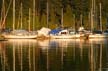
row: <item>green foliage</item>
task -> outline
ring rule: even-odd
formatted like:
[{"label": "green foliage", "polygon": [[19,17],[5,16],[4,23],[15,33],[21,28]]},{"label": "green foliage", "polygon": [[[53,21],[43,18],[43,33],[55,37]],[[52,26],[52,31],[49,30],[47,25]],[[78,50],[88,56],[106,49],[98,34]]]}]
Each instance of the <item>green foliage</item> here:
[{"label": "green foliage", "polygon": [[69,5],[68,5],[66,9],[66,12],[64,14],[64,26],[69,27],[73,27],[74,26],[73,21],[73,14],[71,9]]}]

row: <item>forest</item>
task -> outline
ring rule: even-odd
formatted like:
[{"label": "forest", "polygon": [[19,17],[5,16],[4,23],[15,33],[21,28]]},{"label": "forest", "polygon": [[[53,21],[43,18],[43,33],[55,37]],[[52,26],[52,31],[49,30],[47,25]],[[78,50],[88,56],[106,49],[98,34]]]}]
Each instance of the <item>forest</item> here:
[{"label": "forest", "polygon": [[[81,26],[83,26],[87,29],[90,29],[91,27],[91,19],[93,19],[93,29],[99,29],[101,24],[103,29],[103,30],[107,28],[108,24],[108,0],[0,0],[0,27],[5,28],[12,28],[13,18],[13,3],[15,3],[15,28],[17,29],[21,28],[21,24],[20,24],[22,21],[22,28],[27,30],[29,25],[33,31],[34,30],[37,30],[41,28],[42,27],[47,27],[53,29],[59,27],[71,27],[76,29]],[[16,2],[13,2],[14,1]],[[30,22],[30,25],[29,24]]]}]

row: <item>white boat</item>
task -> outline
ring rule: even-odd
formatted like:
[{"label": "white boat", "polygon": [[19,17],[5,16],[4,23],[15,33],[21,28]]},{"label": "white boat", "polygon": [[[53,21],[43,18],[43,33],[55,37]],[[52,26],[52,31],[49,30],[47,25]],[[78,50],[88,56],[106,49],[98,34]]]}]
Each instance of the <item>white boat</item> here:
[{"label": "white boat", "polygon": [[[20,23],[20,29],[19,28],[17,28],[18,30],[16,30],[15,25],[16,22],[15,22],[15,0],[13,0],[13,26],[12,27],[13,27],[13,30],[11,32],[6,33],[5,32],[2,34],[4,38],[6,38],[6,39],[33,39],[33,38],[37,38],[37,32],[36,31],[30,31],[30,11],[29,11],[29,25],[28,26],[29,31],[26,31],[26,30],[22,30],[23,28],[22,28],[22,3],[21,3],[21,10],[20,11],[21,12],[19,16],[21,16],[21,23]],[[21,30],[20,30],[21,29]]]},{"label": "white boat", "polygon": [[50,35],[51,38],[58,39],[73,39],[80,38],[80,34],[76,34],[70,35],[72,34],[68,34],[64,35]]},{"label": "white boat", "polygon": [[90,33],[89,38],[105,38],[103,39],[108,38],[108,35],[104,34],[91,34]]},{"label": "white boat", "polygon": [[103,34],[107,36],[108,36],[108,29],[104,31]]},{"label": "white boat", "polygon": [[8,35],[3,35],[5,39],[32,39],[38,37],[35,35],[14,35],[10,34]]},{"label": "white boat", "polygon": [[92,38],[107,38],[108,36],[100,31],[96,31],[93,33],[89,34],[89,38],[91,39]]},{"label": "white boat", "polygon": [[30,39],[37,38],[37,35],[31,32],[31,33],[27,31],[23,30],[15,30],[9,33],[6,33],[2,34],[4,38],[9,39]]},{"label": "white boat", "polygon": [[[106,31],[102,32],[104,30],[102,29],[102,17],[101,16],[102,16],[102,13],[101,13],[101,3],[99,4],[99,10],[100,10],[99,19],[101,21],[99,23],[101,24],[99,26],[100,27],[100,30],[95,30],[95,31],[93,31],[95,33],[89,34],[89,38],[93,38],[94,40],[95,38],[99,38],[100,39],[102,38],[102,39],[108,38],[108,35],[107,35],[108,33],[107,33],[107,30]],[[94,27],[93,27],[93,18],[92,18],[93,16],[91,18],[92,18],[92,20],[91,21],[92,23],[91,23],[91,30],[93,30]],[[93,14],[90,14],[93,15]],[[93,12],[92,13],[93,13]]]},{"label": "white boat", "polygon": [[69,31],[65,29],[66,30],[62,30],[60,31],[56,34],[50,34],[50,37],[56,39],[74,39],[82,37],[81,36],[81,34],[76,34],[75,31],[73,31],[69,32]]},{"label": "white boat", "polygon": [[89,38],[91,39],[92,38],[105,38],[106,36],[102,34],[89,34]]}]

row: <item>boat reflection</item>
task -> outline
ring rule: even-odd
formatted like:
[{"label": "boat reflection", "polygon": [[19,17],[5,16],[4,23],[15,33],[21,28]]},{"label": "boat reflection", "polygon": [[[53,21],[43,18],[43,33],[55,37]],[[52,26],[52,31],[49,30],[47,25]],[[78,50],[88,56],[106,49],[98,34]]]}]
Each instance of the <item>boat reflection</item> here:
[{"label": "boat reflection", "polygon": [[80,39],[78,40],[73,39],[75,40],[67,39],[69,40],[64,39],[60,39],[46,40],[33,40],[35,39],[27,40],[20,40],[16,39],[18,40],[12,40],[0,42],[0,70],[3,71],[67,71],[68,69],[71,71],[101,71],[105,70],[106,71],[108,68],[108,55],[107,57],[108,51],[107,51],[108,49],[108,40],[99,39],[85,40]]},{"label": "boat reflection", "polygon": [[7,42],[7,44],[10,44],[11,46],[11,44],[15,46],[21,45],[22,46],[26,46],[30,45],[30,46],[34,44],[35,44],[35,46],[37,41],[34,39],[9,39]]},{"label": "boat reflection", "polygon": [[42,50],[47,49],[48,49],[50,45],[49,46],[50,40],[37,40],[37,43],[38,47],[42,49]]}]

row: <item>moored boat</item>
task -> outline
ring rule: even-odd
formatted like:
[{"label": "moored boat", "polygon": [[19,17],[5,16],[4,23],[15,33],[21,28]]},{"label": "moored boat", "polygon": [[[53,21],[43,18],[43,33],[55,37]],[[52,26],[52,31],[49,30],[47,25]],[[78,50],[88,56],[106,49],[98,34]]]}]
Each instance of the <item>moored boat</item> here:
[{"label": "moored boat", "polygon": [[103,31],[96,30],[98,31],[93,31],[93,33],[89,34],[89,38],[91,39],[92,38],[106,38],[108,36],[106,36],[101,32]]},{"label": "moored boat", "polygon": [[80,35],[79,34],[75,34],[71,35],[70,34],[66,35],[51,35],[51,38],[58,39],[75,39],[80,38]]},{"label": "moored boat", "polygon": [[6,39],[30,39],[37,38],[37,35],[31,32],[30,32],[23,30],[16,30],[12,31],[9,33],[5,33],[1,35]]},{"label": "moored boat", "polygon": [[73,30],[63,29],[64,30],[56,29],[54,31],[53,29],[50,33],[50,37],[56,39],[73,39],[80,38],[81,35],[79,34],[75,34],[77,33]]}]

